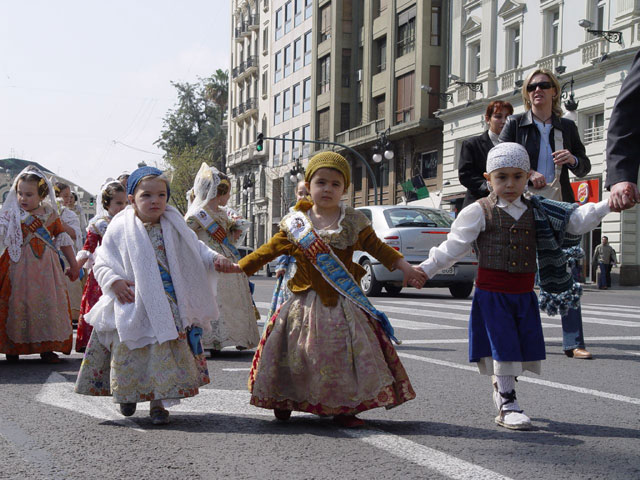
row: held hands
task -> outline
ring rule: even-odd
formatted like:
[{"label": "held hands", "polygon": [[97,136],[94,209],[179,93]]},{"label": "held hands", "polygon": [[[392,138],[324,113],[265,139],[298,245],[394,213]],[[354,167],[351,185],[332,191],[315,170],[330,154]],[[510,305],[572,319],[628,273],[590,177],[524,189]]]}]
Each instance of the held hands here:
[{"label": "held hands", "polygon": [[529,179],[533,187],[533,188],[538,189],[542,188],[546,186],[546,180],[543,174],[540,173],[534,170],[530,170],[531,175]]},{"label": "held hands", "polygon": [[232,262],[223,256],[218,254],[214,262],[214,267],[216,271],[223,273],[242,273],[243,271],[239,266],[239,265]]},{"label": "held hands", "polygon": [[577,163],[575,158],[567,149],[563,149],[552,153],[555,165],[562,165],[567,164],[571,167],[574,167]]},{"label": "held hands", "polygon": [[418,267],[413,267],[407,262],[403,259],[400,259],[395,267],[403,271],[404,275],[403,282],[403,286],[409,286],[420,289],[424,284],[426,282],[427,278],[426,274]]},{"label": "held hands", "polygon": [[72,282],[77,280],[79,276],[80,270],[80,268],[77,263],[75,266],[70,266],[66,268],[65,273],[65,274]]},{"label": "held hands", "polygon": [[637,184],[630,182],[621,182],[614,184],[611,188],[611,194],[609,198],[609,206],[612,211],[617,212],[627,209],[632,208],[636,203],[640,203],[640,193]]},{"label": "held hands", "polygon": [[123,304],[128,303],[133,303],[135,299],[134,294],[134,290],[129,287],[134,287],[134,282],[126,280],[121,279],[114,282],[112,286],[112,290],[114,293],[118,301]]}]

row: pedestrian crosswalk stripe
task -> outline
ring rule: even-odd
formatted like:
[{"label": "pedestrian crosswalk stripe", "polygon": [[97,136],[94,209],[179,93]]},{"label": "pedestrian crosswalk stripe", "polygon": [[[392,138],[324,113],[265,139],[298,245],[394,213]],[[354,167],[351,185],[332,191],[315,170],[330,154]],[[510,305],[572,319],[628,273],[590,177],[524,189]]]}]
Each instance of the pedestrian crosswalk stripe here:
[{"label": "pedestrian crosswalk stripe", "polygon": [[[458,343],[463,344],[468,343],[468,338],[462,338],[460,339],[411,339],[403,340],[402,345],[397,348],[402,348],[403,345],[437,344],[456,344]],[[604,341],[640,341],[640,336],[602,336],[600,337],[589,337],[585,340],[589,342]],[[545,337],[545,342],[562,342],[562,337]],[[640,353],[635,353],[639,355]]]}]

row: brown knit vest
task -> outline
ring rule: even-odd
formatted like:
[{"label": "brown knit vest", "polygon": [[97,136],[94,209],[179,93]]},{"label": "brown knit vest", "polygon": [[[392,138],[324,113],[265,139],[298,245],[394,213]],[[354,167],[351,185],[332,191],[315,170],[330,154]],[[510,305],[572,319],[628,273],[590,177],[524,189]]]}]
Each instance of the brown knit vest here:
[{"label": "brown knit vest", "polygon": [[537,270],[536,259],[536,247],[535,226],[532,209],[528,201],[523,200],[528,208],[525,212],[517,221],[502,209],[497,206],[497,197],[493,194],[488,197],[477,200],[483,210],[485,218],[485,231],[480,234],[477,239],[479,262],[479,268],[506,271],[512,273],[532,273]]}]

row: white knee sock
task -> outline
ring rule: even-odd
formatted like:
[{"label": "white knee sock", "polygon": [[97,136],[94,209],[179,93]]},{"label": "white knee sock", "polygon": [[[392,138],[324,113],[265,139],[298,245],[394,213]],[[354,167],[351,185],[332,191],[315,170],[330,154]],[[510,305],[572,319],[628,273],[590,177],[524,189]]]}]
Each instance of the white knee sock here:
[{"label": "white knee sock", "polygon": [[498,391],[501,395],[501,400],[504,410],[521,410],[515,397],[515,376],[509,375],[495,375],[496,381],[498,387]]}]

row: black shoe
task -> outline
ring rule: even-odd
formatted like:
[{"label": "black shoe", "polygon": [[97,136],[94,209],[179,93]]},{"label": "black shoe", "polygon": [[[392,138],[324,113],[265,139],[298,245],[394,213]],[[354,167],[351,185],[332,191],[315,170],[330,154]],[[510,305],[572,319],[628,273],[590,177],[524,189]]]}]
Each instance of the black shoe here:
[{"label": "black shoe", "polygon": [[127,417],[131,416],[135,413],[137,405],[136,403],[120,403],[119,406],[121,414]]},{"label": "black shoe", "polygon": [[18,363],[19,359],[19,355],[6,355],[6,359],[8,363]]}]

